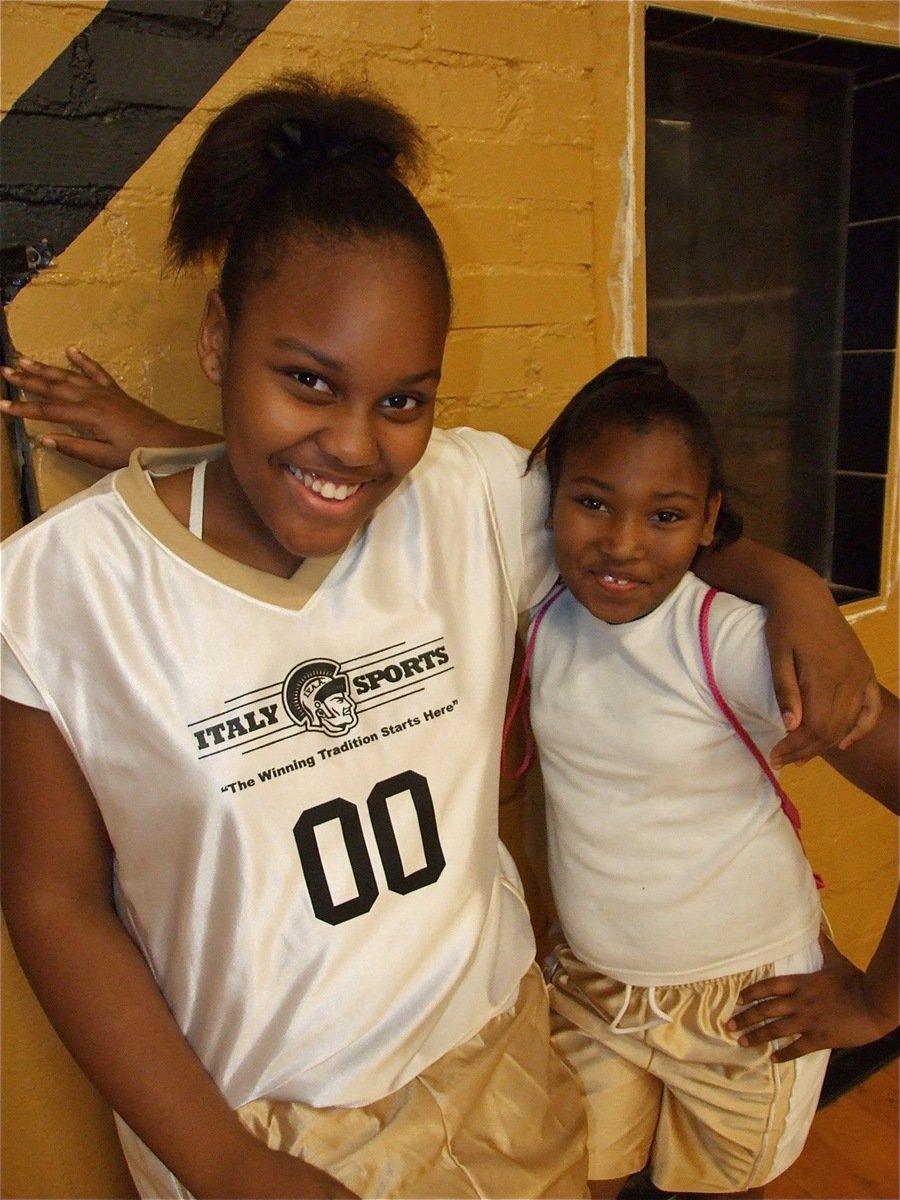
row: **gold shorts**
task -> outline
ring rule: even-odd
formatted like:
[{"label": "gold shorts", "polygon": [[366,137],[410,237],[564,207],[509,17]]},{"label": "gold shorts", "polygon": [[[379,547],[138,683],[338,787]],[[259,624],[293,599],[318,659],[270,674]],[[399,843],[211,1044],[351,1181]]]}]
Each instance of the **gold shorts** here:
[{"label": "gold shorts", "polygon": [[624,985],[582,965],[565,945],[556,951],[560,961],[551,989],[553,1042],[582,1080],[588,1105],[590,1179],[619,1179],[641,1170],[650,1162],[654,1185],[668,1191],[728,1193],[761,1186],[783,1172],[801,1152],[815,1111],[828,1059],[828,1050],[780,1064],[771,1061],[772,1045],[743,1048],[724,1025],[735,1010],[738,994],[750,981],[775,974],[811,972],[821,964],[821,953],[817,944],[768,966],[709,981],[651,988]]},{"label": "gold shorts", "polygon": [[[362,1197],[449,1198],[586,1197],[587,1158],[584,1101],[578,1082],[550,1046],[546,987],[536,966],[523,979],[515,1007],[489,1021],[476,1037],[447,1054],[393,1094],[360,1108],[315,1108],[303,1103],[258,1099],[239,1108],[238,1115],[248,1129],[271,1147],[296,1154],[336,1177]],[[189,1198],[190,1194],[136,1138],[119,1124],[127,1158],[142,1196]]]}]

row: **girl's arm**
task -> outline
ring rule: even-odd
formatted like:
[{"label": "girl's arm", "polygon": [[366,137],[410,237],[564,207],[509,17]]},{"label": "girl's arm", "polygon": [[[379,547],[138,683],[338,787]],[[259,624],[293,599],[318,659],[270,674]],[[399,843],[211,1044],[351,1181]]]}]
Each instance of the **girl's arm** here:
[{"label": "girl's arm", "polygon": [[874,728],[880,713],[880,694],[872,665],[820,577],[804,564],[743,537],[736,542],[719,550],[702,551],[692,568],[707,583],[766,606],[768,613],[766,632],[773,683],[788,734],[774,747],[771,757],[774,767],[805,761],[835,746],[845,749]]},{"label": "girl's arm", "polygon": [[47,1015],[77,1062],[110,1104],[197,1197],[352,1197],[339,1182],[296,1158],[272,1151],[246,1131],[181,1033],[145,961],[118,918],[112,900],[113,854],[98,807],[71,752],[47,712],[2,700],[2,902],[12,939],[23,967]]},{"label": "girl's arm", "polygon": [[[804,565],[742,537],[737,543],[719,550],[702,552],[693,568],[706,582],[768,607],[767,635],[774,684],[788,734],[772,751],[775,766],[807,759],[834,745],[846,746],[872,729],[878,714],[878,690],[870,662],[819,577]],[[178,424],[127,396],[101,365],[71,346],[65,351],[76,371],[47,366],[34,360],[19,358],[18,369],[2,368],[4,379],[41,401],[0,402],[3,412],[10,416],[53,421],[79,429],[88,436],[55,433],[42,439],[43,444],[107,470],[125,465],[134,446],[190,446],[219,440],[219,435]]]},{"label": "girl's arm", "polygon": [[15,367],[2,367],[2,375],[9,384],[41,399],[20,401],[1,400],[0,407],[5,415],[62,424],[76,430],[77,434],[56,432],[40,436],[39,444],[105,470],[112,470],[126,465],[131,452],[137,446],[186,446],[207,444],[221,440],[221,435],[209,431],[181,425],[126,394],[101,365],[74,347],[67,347],[66,354],[76,371],[54,367],[20,356]]},{"label": "girl's arm", "polygon": [[[742,1045],[757,1045],[783,1038],[793,1038],[789,1045],[775,1051],[772,1057],[781,1062],[827,1047],[859,1046],[880,1038],[900,1024],[898,1005],[900,989],[900,946],[898,942],[899,904],[897,898],[876,950],[865,971],[859,970],[827,940],[823,947],[825,959],[822,969],[807,975],[778,976],[749,985],[741,994],[738,1003],[752,1006],[729,1022],[730,1028],[741,1036]],[[830,752],[823,756],[841,775],[897,814],[900,783],[900,707],[896,696],[881,688],[883,707],[876,728],[864,741],[844,751]]]}]

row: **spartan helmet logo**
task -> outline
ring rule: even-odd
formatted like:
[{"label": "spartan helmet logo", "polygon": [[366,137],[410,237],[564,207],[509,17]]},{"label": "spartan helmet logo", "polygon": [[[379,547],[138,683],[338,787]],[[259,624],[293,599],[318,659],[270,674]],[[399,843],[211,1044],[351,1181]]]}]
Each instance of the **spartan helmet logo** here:
[{"label": "spartan helmet logo", "polygon": [[293,721],[309,730],[320,730],[332,737],[342,736],[357,725],[358,719],[355,700],[350,696],[347,677],[341,673],[337,662],[322,659],[308,661],[295,667],[284,681],[282,696],[285,708]]}]

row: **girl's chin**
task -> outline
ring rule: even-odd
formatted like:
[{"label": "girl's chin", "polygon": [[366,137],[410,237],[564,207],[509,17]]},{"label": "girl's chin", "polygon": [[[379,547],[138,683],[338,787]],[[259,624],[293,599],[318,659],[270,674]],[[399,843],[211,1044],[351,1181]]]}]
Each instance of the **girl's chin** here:
[{"label": "girl's chin", "polygon": [[283,551],[299,561],[309,558],[326,558],[342,553],[351,542],[359,526],[355,524],[350,528],[343,530],[313,531],[307,536],[299,536],[294,532],[277,539]]}]

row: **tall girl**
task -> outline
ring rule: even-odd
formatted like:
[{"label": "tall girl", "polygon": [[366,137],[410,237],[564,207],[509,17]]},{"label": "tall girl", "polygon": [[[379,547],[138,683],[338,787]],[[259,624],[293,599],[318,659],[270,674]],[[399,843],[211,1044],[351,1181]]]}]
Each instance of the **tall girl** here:
[{"label": "tall girl", "polygon": [[[176,266],[216,254],[222,271],[203,314],[198,346],[202,370],[221,388],[225,445],[149,452],[8,540],[4,550],[3,903],[16,947],[40,1000],[75,1057],[119,1114],[127,1158],[145,1196],[575,1196],[585,1188],[580,1093],[549,1047],[548,1010],[518,876],[496,833],[502,717],[517,616],[545,593],[555,575],[545,533],[545,479],[524,472],[525,454],[497,435],[431,429],[451,302],[447,268],[438,235],[406,184],[421,148],[415,127],[382,98],[300,77],[241,98],[214,120],[188,163],[176,194],[169,242]],[[836,640],[848,648],[837,669],[865,680],[865,665],[830,600],[802,568],[746,548],[789,637],[778,640],[784,658],[825,634],[829,674]],[[100,414],[118,446],[115,412],[147,431],[141,411],[88,362],[93,399],[78,404],[77,427]],[[25,360],[7,378],[51,398],[43,415],[60,420],[74,377]],[[826,737],[850,734],[869,689],[863,684],[825,725]],[[821,615],[820,623],[790,617],[798,588]],[[155,422],[147,441],[191,440],[180,428]],[[742,567],[721,565],[733,586]]]},{"label": "tall girl", "polygon": [[[716,689],[764,755],[784,733],[765,652],[763,610],[727,594],[715,594],[689,570],[700,547],[735,539],[741,526],[723,506],[721,472],[710,424],[692,396],[668,379],[659,360],[626,358],[591,380],[561,413],[533,453],[544,455],[551,485],[551,518],[556,557],[564,585],[537,611],[531,635],[531,712],[546,788],[550,879],[564,937],[552,962],[555,1042],[583,1079],[589,1110],[592,1195],[615,1196],[627,1176],[652,1161],[654,1183],[669,1192],[761,1195],[760,1186],[787,1168],[802,1148],[818,1099],[829,1046],[873,1041],[897,1024],[897,928],[893,919],[865,976],[831,950],[827,970],[818,945],[820,912],[813,875],[773,785],[715,697]],[[869,739],[829,760],[852,780],[897,812],[897,698],[886,694],[882,717]]]},{"label": "tall girl", "polygon": [[383,100],[302,78],[243,97],[214,120],[185,169],[175,200],[170,245],[177,264],[222,250],[221,285],[209,295],[198,341],[202,369],[221,389],[226,444],[190,452],[149,452],[8,541],[4,549],[4,907],[17,950],[39,997],[67,1045],[119,1114],[126,1157],[144,1196],[570,1196],[584,1194],[583,1129],[577,1087],[550,1049],[545,990],[533,967],[533,937],[516,870],[497,836],[497,745],[516,616],[550,582],[539,512],[542,482],[522,479],[522,457],[499,436],[430,433],[451,301],[440,239],[402,179],[421,149],[415,127]]}]

